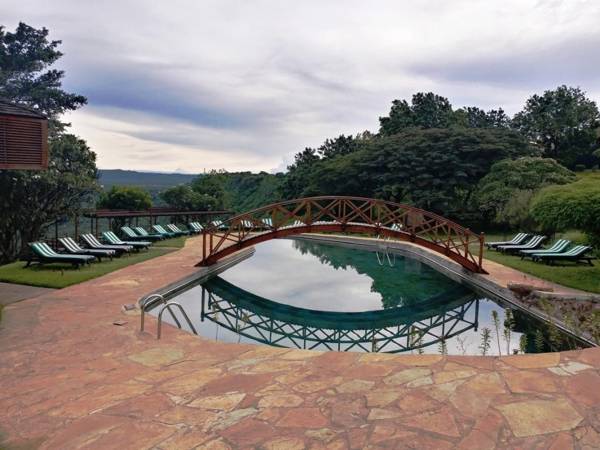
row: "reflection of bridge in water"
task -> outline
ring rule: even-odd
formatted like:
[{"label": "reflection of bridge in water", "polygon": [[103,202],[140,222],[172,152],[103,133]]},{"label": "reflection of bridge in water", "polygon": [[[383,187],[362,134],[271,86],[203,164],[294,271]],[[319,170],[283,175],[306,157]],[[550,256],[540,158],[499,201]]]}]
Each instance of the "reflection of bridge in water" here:
[{"label": "reflection of bridge in water", "polygon": [[364,312],[336,312],[311,310],[278,303],[247,292],[216,276],[202,286],[202,320],[206,319],[237,334],[258,342],[280,347],[345,351],[386,352],[395,353],[427,347],[447,340],[471,329],[478,330],[479,299],[471,292],[462,286],[414,305]]}]

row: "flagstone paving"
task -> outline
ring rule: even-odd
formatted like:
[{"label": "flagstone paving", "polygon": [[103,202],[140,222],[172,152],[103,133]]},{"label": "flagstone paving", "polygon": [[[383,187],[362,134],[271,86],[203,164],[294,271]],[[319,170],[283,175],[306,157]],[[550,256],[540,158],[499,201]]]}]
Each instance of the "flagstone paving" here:
[{"label": "flagstone paving", "polygon": [[0,306],[2,306],[17,302],[22,300],[32,298],[52,291],[53,289],[22,285],[10,283],[0,282]]},{"label": "flagstone paving", "polygon": [[[193,448],[216,449],[243,448],[286,449],[407,448],[430,449],[556,448],[600,448],[600,348],[565,353],[501,357],[366,354],[306,351],[214,342],[165,326],[161,341],[154,339],[155,319],[148,317],[147,333],[139,333],[139,318],[121,313],[121,305],[134,302],[144,294],[193,273],[201,250],[198,239],[190,239],[182,250],[126,268],[91,281],[7,306],[0,327],[0,448],[89,449],[186,449]],[[112,324],[120,319],[128,322],[119,326]]]}]

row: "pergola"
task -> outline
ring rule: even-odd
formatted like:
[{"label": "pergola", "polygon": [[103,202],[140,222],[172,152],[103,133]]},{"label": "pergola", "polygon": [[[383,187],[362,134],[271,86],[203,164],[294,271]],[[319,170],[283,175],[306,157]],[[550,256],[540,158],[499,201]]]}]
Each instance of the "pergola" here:
[{"label": "pergola", "polygon": [[27,108],[4,99],[0,98],[0,169],[16,169],[39,170],[48,169],[48,122],[46,117],[33,109]]},{"label": "pergola", "polygon": [[[140,219],[144,219],[151,224],[155,224],[160,217],[176,217],[181,219],[181,221],[186,223],[192,220],[199,220],[203,222],[209,221],[217,217],[230,216],[234,212],[226,210],[204,211],[189,211],[181,210],[165,207],[155,207],[147,210],[137,211],[101,209],[92,211],[85,212],[82,216],[90,218],[90,222],[91,232],[98,235],[99,223],[100,220],[108,220],[109,229],[113,219],[127,219],[130,224],[138,225]],[[76,218],[75,225],[77,235],[79,227],[78,218]]]}]

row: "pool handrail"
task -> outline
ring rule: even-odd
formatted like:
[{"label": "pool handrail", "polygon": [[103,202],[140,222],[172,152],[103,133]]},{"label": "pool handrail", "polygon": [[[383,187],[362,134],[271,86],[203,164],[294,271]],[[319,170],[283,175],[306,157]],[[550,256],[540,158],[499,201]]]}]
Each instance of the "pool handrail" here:
[{"label": "pool handrail", "polygon": [[171,301],[167,301],[161,309],[158,315],[157,334],[157,339],[158,341],[161,337],[162,315],[165,310],[169,310],[170,313],[177,323],[179,328],[181,329],[181,324],[175,319],[175,315],[171,309],[172,305],[178,307],[181,313],[186,321],[192,332],[196,335],[198,334],[191,321],[187,315],[184,309],[179,302]]}]

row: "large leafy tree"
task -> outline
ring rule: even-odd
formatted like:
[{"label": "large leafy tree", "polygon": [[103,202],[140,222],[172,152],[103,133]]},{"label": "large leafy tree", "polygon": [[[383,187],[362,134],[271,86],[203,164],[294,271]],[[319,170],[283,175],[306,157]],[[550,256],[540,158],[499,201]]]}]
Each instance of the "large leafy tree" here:
[{"label": "large leafy tree", "polygon": [[415,127],[428,129],[429,128],[447,128],[452,124],[453,116],[452,106],[447,98],[431,93],[420,93],[414,94],[410,106],[406,100],[394,100],[388,117],[379,117],[380,125],[380,133],[384,135],[393,135],[407,128]]},{"label": "large leafy tree", "polygon": [[224,206],[237,212],[245,212],[281,200],[280,189],[284,179],[283,173],[275,174],[271,174],[264,172],[257,173],[245,172],[240,172],[236,173],[227,173],[226,189],[229,193],[228,198],[228,203]]},{"label": "large leafy tree", "polygon": [[590,241],[596,248],[600,248],[600,177],[596,176],[588,176],[573,183],[560,186],[549,186],[541,190],[532,201],[531,214],[544,231],[551,232],[566,230],[575,228],[584,231]]},{"label": "large leafy tree", "polygon": [[465,219],[468,213],[476,214],[472,196],[479,180],[487,174],[493,164],[502,159],[530,155],[535,152],[518,133],[505,129],[422,129],[410,128],[399,134],[364,141],[357,150],[349,154],[320,160],[309,155],[299,155],[299,161],[307,161],[306,156],[310,156],[309,163],[302,163],[294,167],[290,174],[294,181],[294,186],[286,180],[286,187],[293,189],[292,196],[321,195],[353,195],[373,197],[408,203],[452,217]]},{"label": "large leafy tree", "polygon": [[97,171],[95,163],[95,154],[89,149],[84,141],[71,134],[61,134],[50,139],[49,148],[49,169],[41,172],[15,171],[0,171],[0,240],[0,264],[12,261],[20,254],[25,252],[27,243],[38,239],[46,227],[58,218],[75,214],[85,203],[89,202],[97,190]]},{"label": "large leafy tree", "polygon": [[60,121],[60,115],[66,111],[74,110],[87,102],[84,96],[65,92],[61,87],[64,72],[50,68],[62,55],[58,48],[60,41],[48,41],[48,31],[44,28],[38,30],[20,22],[15,32],[7,32],[4,27],[0,27],[0,95],[16,103],[33,108],[47,115],[50,123],[49,154],[49,169],[44,171],[0,170],[0,262],[5,263],[14,260],[18,255],[27,251],[27,242],[37,240],[47,226],[60,217],[75,214],[98,188],[95,155],[82,140],[71,134],[65,134],[65,128],[69,125]]},{"label": "large leafy tree", "polygon": [[487,112],[480,108],[476,107],[466,107],[458,109],[454,112],[453,123],[456,126],[468,128],[508,128],[510,125],[510,119],[506,114],[502,108],[489,110]]},{"label": "large leafy tree", "polygon": [[115,209],[122,210],[137,211],[149,209],[152,205],[152,199],[150,194],[145,190],[139,187],[133,186],[112,186],[110,190],[102,194],[96,205],[97,209]]},{"label": "large leafy tree", "polygon": [[198,211],[213,210],[217,209],[218,203],[217,199],[209,195],[200,193],[195,191],[188,185],[178,185],[161,192],[160,197],[166,204],[174,208],[184,211]]},{"label": "large leafy tree", "polygon": [[473,209],[474,203],[472,198],[479,180],[487,174],[494,163],[502,159],[530,155],[534,152],[527,143],[518,133],[503,129],[474,129],[437,129],[423,130],[411,129],[403,133],[377,140],[370,144],[363,164],[364,170],[372,178],[376,180],[375,196],[396,201],[408,202],[420,207],[455,218],[468,219],[466,214]]},{"label": "large leafy tree", "polygon": [[0,26],[0,96],[26,106],[35,108],[50,118],[50,134],[64,131],[66,124],[59,120],[59,116],[65,112],[79,108],[87,102],[84,96],[64,91],[61,86],[65,71],[50,68],[62,55],[58,48],[62,41],[57,40],[48,40],[49,31],[45,28],[36,29],[24,23],[20,23],[14,32],[7,32],[4,27]]},{"label": "large leafy tree", "polygon": [[380,124],[380,134],[389,136],[403,131],[408,128],[419,128],[423,129],[456,127],[461,128],[507,128],[511,121],[501,108],[485,111],[477,107],[465,107],[454,110],[449,100],[442,96],[430,92],[414,94],[410,104],[405,100],[394,100],[388,116],[379,118]]},{"label": "large leafy tree", "polygon": [[600,115],[596,103],[586,97],[585,92],[578,88],[568,87],[564,85],[552,90],[545,91],[541,96],[536,94],[528,99],[523,110],[514,116],[513,125],[530,139],[538,144],[543,150],[544,156],[555,159],[569,168],[574,168],[576,164],[591,164],[595,158],[591,155],[598,146],[598,134],[597,130],[600,125]]},{"label": "large leafy tree", "polygon": [[320,157],[325,158],[329,158],[341,155],[345,155],[351,153],[357,149],[357,142],[352,135],[346,136],[342,134],[338,137],[333,139],[326,139],[323,145],[318,148],[316,152]]},{"label": "large leafy tree", "polygon": [[522,158],[502,160],[493,165],[489,173],[479,182],[476,192],[475,199],[484,219],[490,223],[503,226],[524,227],[531,226],[529,214],[530,201],[535,193],[540,189],[548,185],[566,184],[575,181],[575,174],[551,158],[533,157],[520,157]]},{"label": "large leafy tree", "polygon": [[[120,186],[114,185],[109,191],[103,192],[96,204],[96,208],[101,209],[109,209],[135,211],[148,210],[152,205],[152,199],[150,193],[140,187],[132,186]],[[130,219],[123,217],[117,217],[110,220],[111,227],[114,232],[120,233],[120,228],[128,223]]]},{"label": "large leafy tree", "polygon": [[306,148],[301,152],[297,153],[295,156],[294,162],[288,166],[288,172],[285,180],[281,188],[282,197],[286,199],[296,198],[308,193],[306,189],[306,185],[309,177],[316,165],[321,160],[315,149],[311,148]]},{"label": "large leafy tree", "polygon": [[[334,172],[341,168],[335,164],[330,166],[317,163],[341,157],[349,157],[343,161],[356,160],[353,154],[363,148],[369,142],[377,138],[367,130],[354,136],[341,135],[333,139],[327,139],[318,149],[308,148],[296,154],[294,163],[288,166],[288,171],[283,182],[279,187],[280,197],[289,198],[311,195],[317,193],[307,182],[310,175],[316,170],[326,179],[337,179],[338,175]],[[347,187],[337,185],[329,194],[335,194],[337,190],[347,192]],[[329,174],[323,167],[327,168],[333,172]],[[348,171],[354,169],[347,166]]]},{"label": "large leafy tree", "polygon": [[197,177],[192,181],[191,186],[192,190],[198,194],[205,196],[205,199],[213,205],[213,209],[223,209],[228,202],[226,188],[225,190],[226,178],[226,172],[213,170],[210,173],[201,175]]}]

